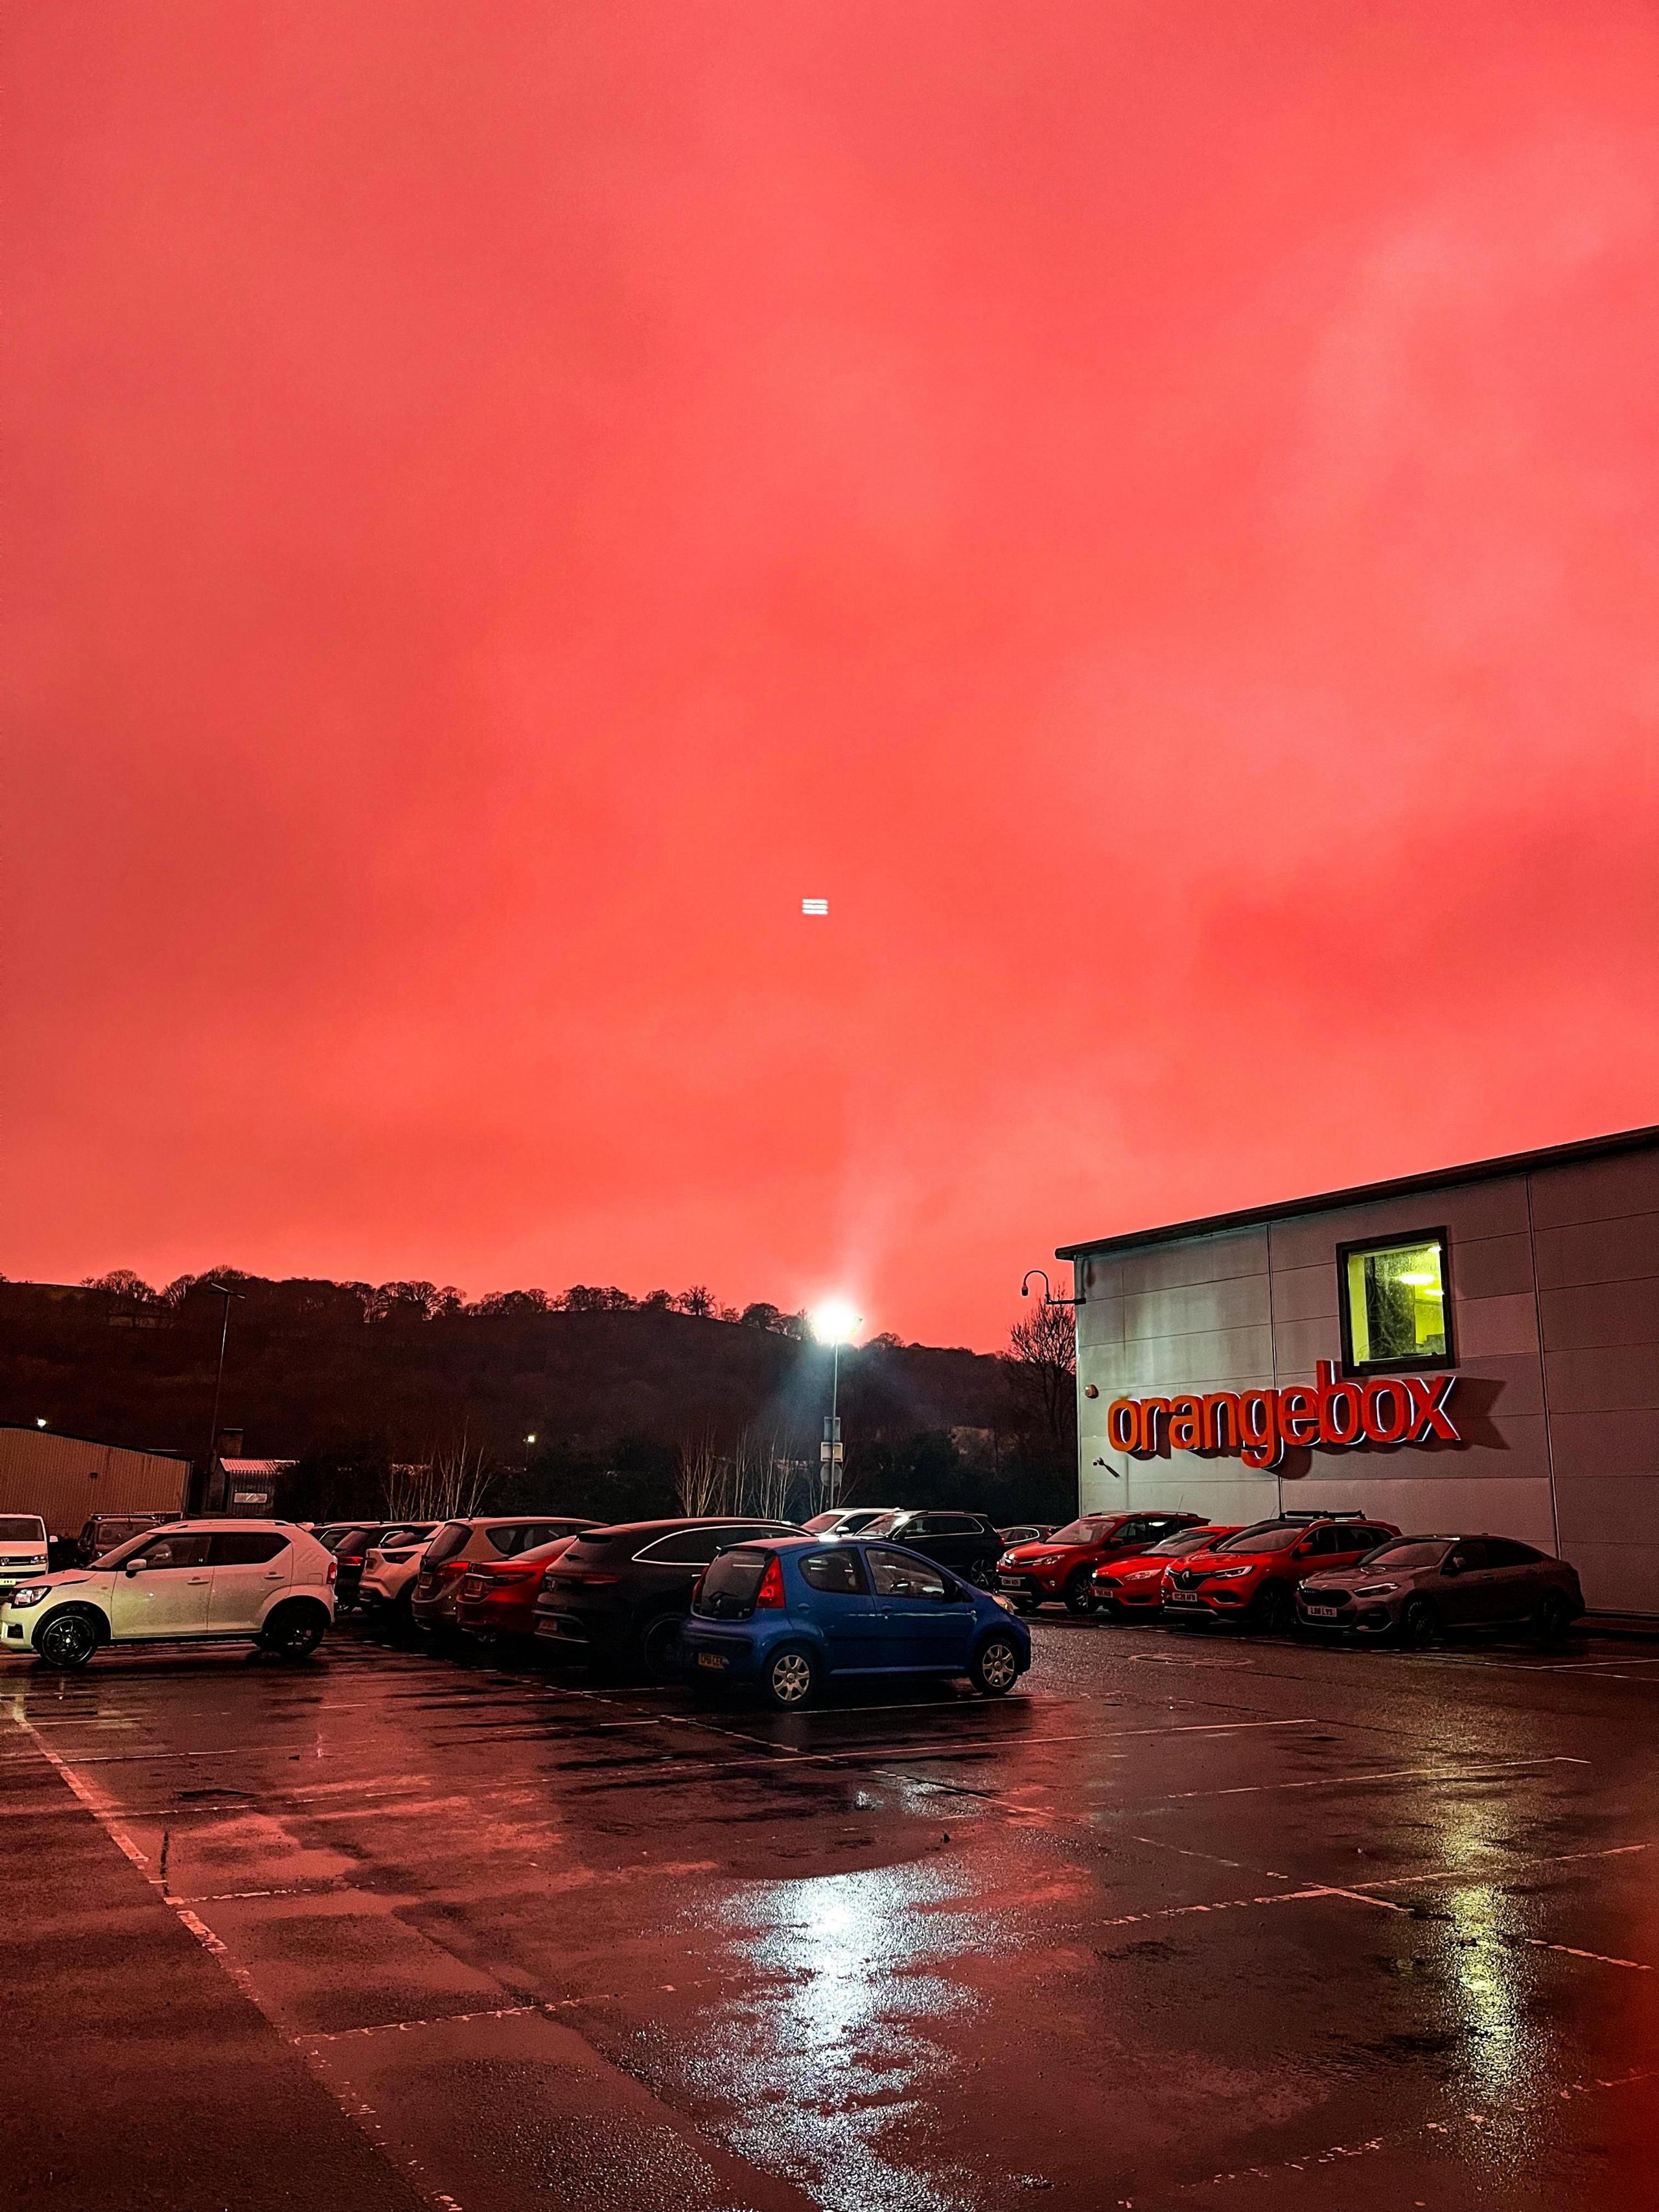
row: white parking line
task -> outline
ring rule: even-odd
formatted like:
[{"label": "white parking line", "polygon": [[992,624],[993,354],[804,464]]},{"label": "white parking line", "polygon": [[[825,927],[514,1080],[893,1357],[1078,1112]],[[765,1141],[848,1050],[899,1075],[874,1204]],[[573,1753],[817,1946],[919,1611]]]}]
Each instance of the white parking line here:
[{"label": "white parking line", "polygon": [[1583,1758],[1556,1754],[1531,1759],[1489,1761],[1472,1768],[1415,1768],[1316,1778],[1292,1782],[1237,1785],[1218,1790],[1170,1793],[1171,1802],[1253,1794],[1270,1794],[1326,1787],[1403,1779],[1453,1781],[1492,1778],[1499,1772],[1551,1764],[1571,1764],[1586,1766],[1594,1763]]}]

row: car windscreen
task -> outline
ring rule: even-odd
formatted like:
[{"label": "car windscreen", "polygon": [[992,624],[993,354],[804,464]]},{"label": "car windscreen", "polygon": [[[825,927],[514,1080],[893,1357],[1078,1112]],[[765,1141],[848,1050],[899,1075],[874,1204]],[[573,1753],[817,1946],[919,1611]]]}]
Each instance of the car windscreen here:
[{"label": "car windscreen", "polygon": [[426,1549],[424,1563],[427,1566],[435,1565],[462,1550],[471,1534],[471,1524],[464,1521],[453,1521],[444,1524]]},{"label": "car windscreen", "polygon": [[1383,1544],[1365,1555],[1363,1564],[1368,1567],[1383,1565],[1400,1570],[1434,1567],[1438,1565],[1450,1547],[1450,1539],[1408,1539]]},{"label": "car windscreen", "polygon": [[1244,1529],[1215,1545],[1216,1553],[1241,1552],[1257,1553],[1275,1553],[1292,1549],[1308,1532],[1304,1524],[1268,1522]]},{"label": "car windscreen", "polygon": [[1177,1556],[1208,1547],[1213,1540],[1212,1532],[1201,1529],[1198,1530],[1185,1529],[1164,1538],[1147,1549],[1144,1557]]},{"label": "car windscreen", "polygon": [[404,1546],[410,1546],[424,1541],[430,1532],[429,1526],[402,1527],[384,1531],[376,1540],[376,1547],[382,1550]]},{"label": "car windscreen", "polygon": [[98,1556],[93,1564],[100,1568],[111,1567],[120,1564],[156,1532],[154,1526],[147,1526],[137,1534],[128,1538]]},{"label": "car windscreen", "polygon": [[811,1517],[801,1525],[806,1533],[817,1534],[836,1527],[846,1517],[839,1510],[823,1512]]},{"label": "car windscreen", "polygon": [[23,1516],[0,1516],[0,1543],[21,1543],[30,1542],[44,1544],[46,1539],[44,1522],[40,1517]]},{"label": "car windscreen", "polygon": [[759,1551],[736,1550],[719,1554],[702,1575],[697,1599],[698,1611],[717,1617],[750,1612],[767,1565],[767,1554]]},{"label": "car windscreen", "polygon": [[1055,1530],[1050,1537],[1040,1540],[1064,1547],[1088,1546],[1097,1542],[1112,1526],[1112,1517],[1089,1516],[1078,1519]]},{"label": "car windscreen", "polygon": [[873,1538],[892,1534],[901,1522],[908,1518],[908,1513],[902,1510],[894,1510],[881,1514],[861,1528],[858,1533],[861,1535]]}]

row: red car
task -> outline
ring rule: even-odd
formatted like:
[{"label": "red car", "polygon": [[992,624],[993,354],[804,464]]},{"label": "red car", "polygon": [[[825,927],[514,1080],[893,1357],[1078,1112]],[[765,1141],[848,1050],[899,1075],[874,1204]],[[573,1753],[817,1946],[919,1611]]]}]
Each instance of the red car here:
[{"label": "red car", "polygon": [[1400,1533],[1393,1525],[1365,1518],[1356,1510],[1344,1513],[1295,1512],[1249,1526],[1172,1565],[1165,1573],[1164,1602],[1170,1615],[1243,1620],[1253,1626],[1284,1632],[1294,1623],[1297,1586],[1308,1576],[1352,1565],[1370,1550]]},{"label": "red car", "polygon": [[1180,1530],[1140,1553],[1125,1554],[1111,1559],[1095,1570],[1092,1580],[1095,1609],[1110,1619],[1123,1620],[1157,1613],[1164,1601],[1166,1575],[1171,1560],[1206,1549],[1225,1537],[1237,1533],[1237,1525],[1206,1525]]},{"label": "red car", "polygon": [[470,1560],[459,1587],[455,1619],[460,1630],[478,1636],[532,1638],[535,1633],[534,1610],[544,1571],[576,1540],[568,1534],[507,1559]]},{"label": "red car", "polygon": [[1093,1575],[1105,1563],[1140,1553],[1182,1529],[1204,1523],[1204,1515],[1188,1512],[1149,1511],[1083,1516],[1044,1539],[1015,1545],[1004,1551],[997,1563],[996,1586],[1023,1613],[1048,1601],[1063,1601],[1075,1614],[1089,1613],[1094,1605]]}]

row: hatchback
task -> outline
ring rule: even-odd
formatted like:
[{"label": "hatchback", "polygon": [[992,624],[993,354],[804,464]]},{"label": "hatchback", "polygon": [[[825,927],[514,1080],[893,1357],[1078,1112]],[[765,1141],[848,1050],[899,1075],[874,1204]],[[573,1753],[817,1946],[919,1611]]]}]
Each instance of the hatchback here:
[{"label": "hatchback", "polygon": [[380,1547],[416,1546],[431,1536],[439,1524],[432,1521],[420,1523],[385,1522],[358,1524],[343,1533],[331,1547],[337,1563],[337,1604],[343,1610],[359,1604],[367,1559]]},{"label": "hatchback", "polygon": [[575,1516],[519,1516],[453,1519],[443,1524],[425,1547],[410,1595],[410,1614],[416,1626],[428,1631],[441,1631],[454,1626],[460,1582],[474,1562],[503,1559],[592,1527],[592,1522]]},{"label": "hatchback", "polygon": [[465,1633],[486,1638],[513,1640],[534,1637],[536,1606],[545,1570],[565,1553],[576,1538],[566,1535],[502,1559],[472,1559],[459,1580],[455,1624]]},{"label": "hatchback", "polygon": [[142,1534],[100,1558],[94,1565],[42,1577],[12,1590],[0,1612],[0,1650],[32,1649],[48,1667],[81,1668],[103,1644],[252,1638],[279,1656],[302,1659],[315,1650],[333,1616],[336,1563],[321,1544],[293,1523],[217,1519],[179,1522]]},{"label": "hatchback", "polygon": [[1486,1535],[1401,1536],[1369,1553],[1352,1568],[1309,1576],[1297,1588],[1298,1620],[1313,1628],[1353,1630],[1364,1637],[1395,1635],[1406,1644],[1420,1644],[1441,1629],[1472,1626],[1529,1626],[1546,1638],[1562,1635],[1585,1609],[1577,1572],[1568,1563],[1515,1540]]},{"label": "hatchback", "polygon": [[869,1538],[878,1538],[918,1553],[952,1575],[958,1575],[984,1589],[994,1583],[998,1559],[1003,1549],[1002,1539],[987,1516],[964,1510],[913,1510],[890,1512],[865,1525],[859,1534]]},{"label": "hatchback", "polygon": [[866,1675],[967,1676],[984,1696],[1003,1696],[1030,1663],[1030,1632],[1006,1600],[980,1589],[918,1554],[886,1543],[801,1536],[738,1547],[715,1559],[699,1581],[683,1638],[694,1686],[757,1684],[774,1707],[791,1711],[806,1703],[828,1679]]},{"label": "hatchback", "polygon": [[1109,1620],[1120,1620],[1157,1613],[1163,1602],[1166,1577],[1174,1560],[1206,1549],[1237,1531],[1236,1524],[1208,1525],[1179,1530],[1141,1552],[1125,1553],[1109,1559],[1095,1570],[1092,1584],[1096,1612]]}]

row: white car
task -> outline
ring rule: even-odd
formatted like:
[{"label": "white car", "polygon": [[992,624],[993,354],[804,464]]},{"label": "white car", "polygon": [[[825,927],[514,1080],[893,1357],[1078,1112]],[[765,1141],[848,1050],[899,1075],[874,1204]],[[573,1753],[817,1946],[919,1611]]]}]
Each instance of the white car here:
[{"label": "white car", "polygon": [[48,1536],[43,1519],[35,1515],[0,1515],[0,1591],[46,1570],[49,1564]]},{"label": "white car", "polygon": [[385,1541],[366,1552],[359,1590],[359,1604],[367,1611],[398,1613],[406,1623],[410,1618],[412,1591],[427,1548],[435,1530],[411,1536],[407,1542]]},{"label": "white car", "polygon": [[41,1575],[19,1583],[0,1601],[0,1653],[32,1650],[47,1667],[83,1668],[102,1644],[252,1639],[285,1658],[304,1658],[314,1651],[333,1618],[337,1564],[322,1545],[295,1524],[264,1520],[213,1519],[178,1522],[144,1532],[87,1567]]}]

